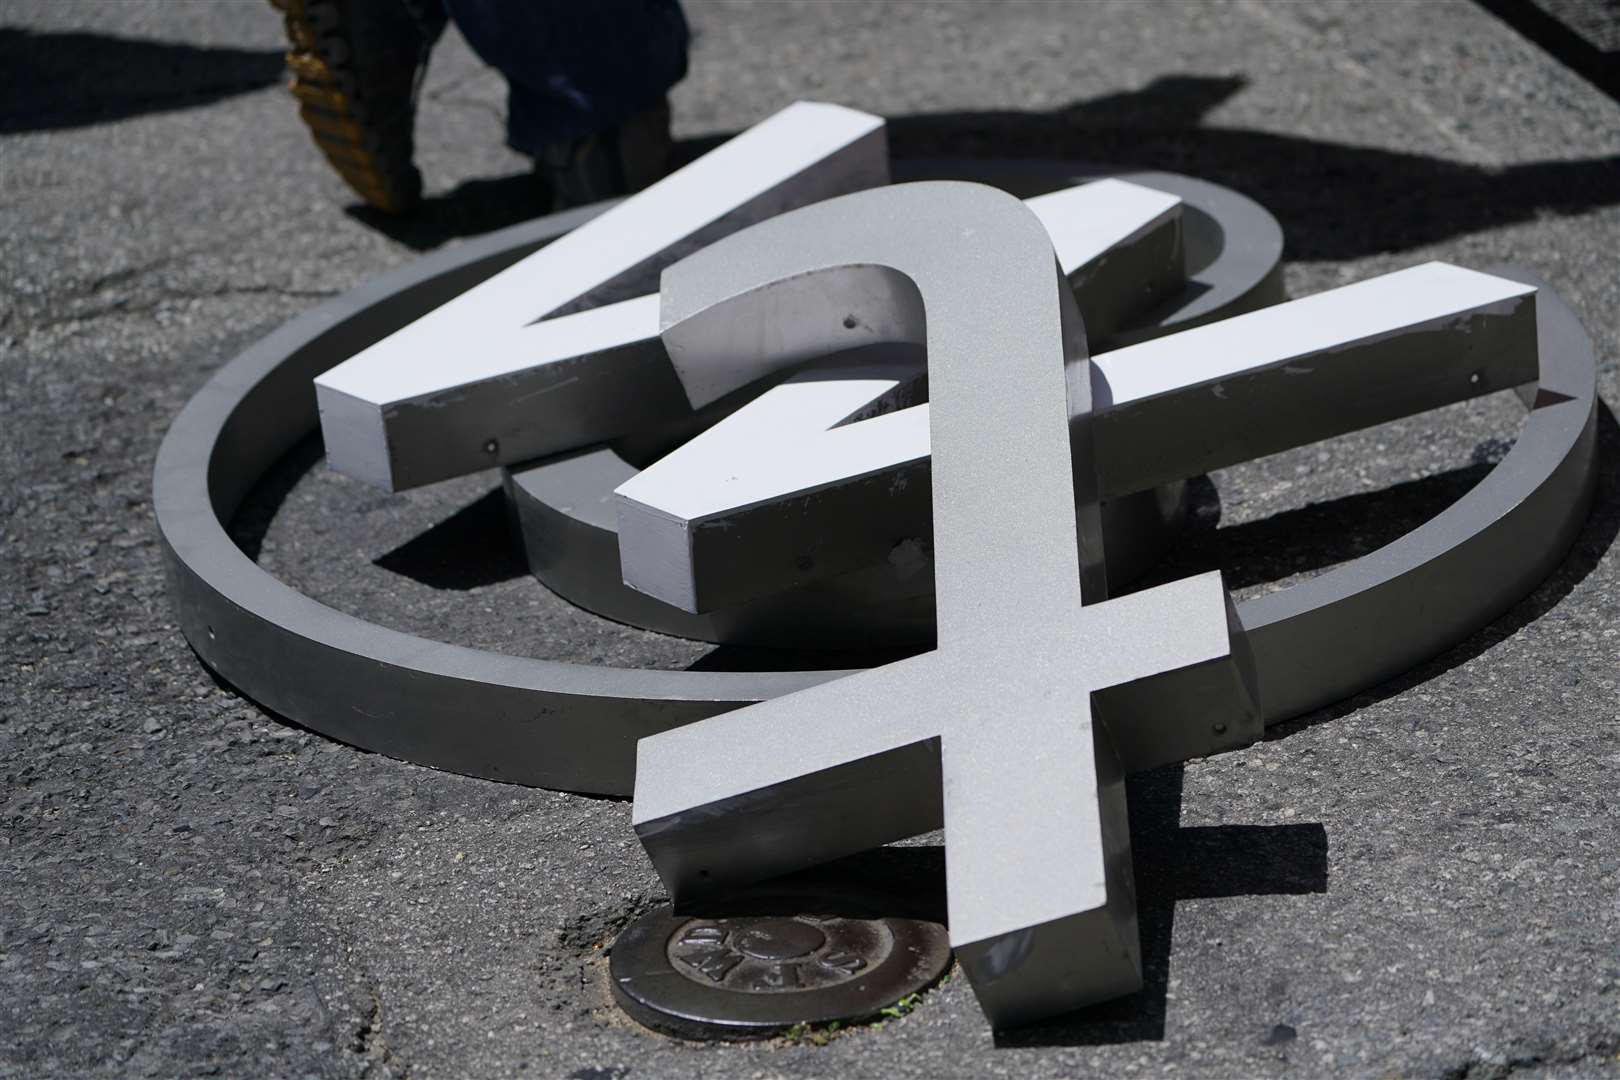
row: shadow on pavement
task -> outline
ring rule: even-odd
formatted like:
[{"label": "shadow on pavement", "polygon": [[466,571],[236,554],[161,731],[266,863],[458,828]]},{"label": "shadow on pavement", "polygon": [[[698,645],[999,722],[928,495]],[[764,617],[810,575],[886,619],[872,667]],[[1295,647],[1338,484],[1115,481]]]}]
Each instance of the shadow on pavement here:
[{"label": "shadow on pavement", "polygon": [[497,487],[419,535],[374,560],[374,565],[433,588],[463,591],[511,580],[529,573],[520,546],[510,539],[511,528],[504,495]]},{"label": "shadow on pavement", "polygon": [[324,445],[319,433],[312,433],[298,441],[250,490],[227,525],[227,531],[239,548],[253,561],[259,561],[270,525],[298,482],[324,460]]},{"label": "shadow on pavement", "polygon": [[425,197],[410,215],[388,215],[361,203],[345,207],[345,213],[355,220],[417,251],[432,250],[451,239],[480,235],[551,213],[548,190],[542,181],[529,172],[504,177],[469,180],[443,195]]},{"label": "shadow on pavement", "polygon": [[1214,570],[1222,570],[1227,588],[1234,590],[1281,581],[1294,575],[1325,569],[1360,557],[1385,546],[1438,515],[1474,487],[1490,470],[1490,464],[1477,464],[1406,482],[1280,512],[1245,524],[1216,529],[1220,507],[1204,500],[1209,496],[1219,499],[1207,477],[1190,487],[1189,526],[1162,560],[1127,590],[1133,592]]},{"label": "shadow on pavement", "polygon": [[[1552,214],[1577,213],[1620,202],[1620,155],[1576,160],[1556,160],[1494,168],[1433,157],[1242,129],[1202,126],[1208,113],[1250,84],[1244,77],[1182,75],[1159,78],[1141,89],[1078,102],[1050,111],[956,112],[889,117],[889,142],[894,158],[1034,158],[1116,163],[1123,169],[1164,169],[1224,184],[1259,200],[1284,226],[1288,259],[1344,260],[1433,244],[1452,237]],[[542,193],[528,176],[467,182],[448,194],[426,199],[414,217],[390,218],[354,207],[355,218],[420,251],[452,239],[513,224],[545,212]],[[734,132],[681,141],[673,163],[682,165],[721,144]]]},{"label": "shadow on pavement", "polygon": [[1582,581],[1595,570],[1620,533],[1620,427],[1609,407],[1600,400],[1597,411],[1597,441],[1596,486],[1591,510],[1568,555],[1535,591],[1464,641],[1431,660],[1413,668],[1394,679],[1325,708],[1267,728],[1266,740],[1280,739],[1319,724],[1338,719],[1403,692],[1469,662],[1551,611]]},{"label": "shadow on pavement", "polygon": [[1573,3],[1550,3],[1534,0],[1474,0],[1481,6],[1614,100],[1620,102],[1620,12],[1620,3],[1612,0],[1577,0]]},{"label": "shadow on pavement", "polygon": [[1277,217],[1285,230],[1285,258],[1306,260],[1344,260],[1433,244],[1454,236],[1533,219],[1545,213],[1576,213],[1620,202],[1620,156],[1540,162],[1493,168],[1420,155],[1236,128],[1202,127],[1205,115],[1249,84],[1245,78],[1186,75],[1158,79],[1141,89],[1076,103],[1050,112],[963,112],[897,117],[890,120],[890,145],[895,157],[945,156],[1066,158],[1180,172],[1229,186],[1256,199]]},{"label": "shadow on pavement", "polygon": [[1182,900],[1260,895],[1304,895],[1328,891],[1327,834],[1321,823],[1262,826],[1181,827],[1180,822],[1184,768],[1179,764],[1132,776],[1127,784],[1144,982],[1144,989],[1133,995],[1078,1011],[1042,1023],[995,1033],[997,1047],[1101,1045],[1160,1039],[1164,1036],[1175,903]]},{"label": "shadow on pavement", "polygon": [[151,113],[194,107],[277,83],[284,69],[281,50],[243,50],[134,39],[88,32],[39,32],[15,28],[0,28],[0,135],[55,130],[109,122]]},{"label": "shadow on pavement", "polygon": [[[453,514],[372,561],[375,566],[435,589],[465,591],[514,579],[528,574],[521,547],[513,535],[503,495],[498,487],[462,507]],[[299,482],[324,462],[324,445],[319,433],[312,433],[294,445],[249,491],[229,523],[228,534],[249,558],[258,561],[271,523]]]}]

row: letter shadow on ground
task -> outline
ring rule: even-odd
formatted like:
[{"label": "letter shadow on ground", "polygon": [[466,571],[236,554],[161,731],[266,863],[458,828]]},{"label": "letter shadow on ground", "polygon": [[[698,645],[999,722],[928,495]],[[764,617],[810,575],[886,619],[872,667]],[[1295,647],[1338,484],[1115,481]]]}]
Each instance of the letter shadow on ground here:
[{"label": "letter shadow on ground", "polygon": [[407,577],[433,588],[463,591],[520,578],[528,573],[520,543],[513,537],[513,527],[501,488],[495,488],[410,540],[372,561],[378,567]]},{"label": "letter shadow on ground", "polygon": [[[1189,483],[1189,527],[1169,553],[1147,576],[1131,585],[1133,591],[1215,569],[1222,571],[1229,589],[1238,590],[1328,568],[1372,552],[1419,527],[1454,503],[1486,476],[1512,443],[1494,438],[1474,448],[1475,464],[1404,483],[1289,510],[1241,525],[1219,528],[1219,498],[1206,476]],[[1399,676],[1325,708],[1269,727],[1264,738],[1275,740],[1390,698],[1474,659],[1550,611],[1596,568],[1620,533],[1620,424],[1607,404],[1599,400],[1596,419],[1596,481],[1592,506],[1567,555],[1538,587],[1503,614],[1456,645]]]},{"label": "letter shadow on ground", "polygon": [[[529,571],[499,488],[494,488],[409,540],[373,560],[373,565],[435,589],[463,591],[524,577]],[[229,523],[228,533],[250,559],[258,561],[269,527],[298,482],[324,462],[324,445],[319,433],[313,433],[296,443],[252,488]]]},{"label": "letter shadow on ground", "polygon": [[[1596,482],[1592,506],[1587,519],[1565,558],[1532,593],[1487,625],[1447,651],[1389,681],[1320,710],[1267,728],[1265,738],[1272,741],[1347,715],[1401,693],[1471,661],[1551,611],[1595,570],[1620,534],[1620,426],[1609,406],[1600,399],[1597,408]],[[1254,523],[1260,527],[1275,519]]]},{"label": "letter shadow on ground", "polygon": [[[1284,229],[1287,259],[1347,260],[1430,245],[1461,235],[1554,214],[1575,214],[1620,203],[1620,156],[1538,161],[1495,168],[1411,153],[1233,127],[1204,126],[1205,116],[1251,83],[1246,77],[1181,74],[1161,77],[1139,88],[1076,102],[1048,111],[965,111],[893,116],[887,120],[891,155],[898,165],[913,159],[1031,158],[1107,164],[1124,170],[1163,169],[1223,184],[1256,199],[1278,218]],[[532,175],[470,180],[447,194],[430,197],[409,217],[393,218],[354,207],[355,218],[418,250],[429,250],[450,239],[517,223],[544,212],[543,193]],[[672,165],[684,164],[733,137],[734,131],[683,140],[676,145]]]},{"label": "letter shadow on ground", "polygon": [[1046,112],[989,111],[924,114],[890,118],[889,137],[893,159],[999,157],[1057,159],[1179,172],[1228,186],[1259,201],[1284,227],[1285,259],[1338,261],[1407,250],[1549,214],[1575,214],[1620,203],[1620,156],[1537,161],[1494,168],[1424,155],[1247,129],[1204,125],[1207,114],[1250,84],[1247,77],[1186,74],[1159,78],[1138,89],[1077,102]]},{"label": "letter shadow on ground", "polygon": [[265,540],[274,518],[300,480],[324,459],[324,444],[317,432],[298,440],[256,483],[241,502],[227,525],[227,533],[249,559],[257,562],[262,554]]},{"label": "letter shadow on ground", "polygon": [[1133,864],[1135,874],[1144,985],[1136,994],[1069,1013],[1037,1024],[995,1032],[998,1047],[1101,1045],[1160,1040],[1164,1037],[1175,906],[1181,900],[1272,895],[1300,895],[1326,893],[1328,880],[1328,839],[1322,824],[1180,826],[1184,766],[1174,765],[1129,777],[1127,787]]}]

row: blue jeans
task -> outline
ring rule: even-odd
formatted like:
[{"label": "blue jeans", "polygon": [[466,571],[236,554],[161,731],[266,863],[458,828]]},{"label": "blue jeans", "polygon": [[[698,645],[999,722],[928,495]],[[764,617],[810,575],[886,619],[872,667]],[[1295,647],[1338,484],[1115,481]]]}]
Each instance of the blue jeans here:
[{"label": "blue jeans", "polygon": [[514,150],[533,155],[549,144],[576,140],[613,127],[657,104],[687,72],[688,27],[677,0],[441,0],[449,15],[480,57],[503,74],[509,84],[508,143]]}]

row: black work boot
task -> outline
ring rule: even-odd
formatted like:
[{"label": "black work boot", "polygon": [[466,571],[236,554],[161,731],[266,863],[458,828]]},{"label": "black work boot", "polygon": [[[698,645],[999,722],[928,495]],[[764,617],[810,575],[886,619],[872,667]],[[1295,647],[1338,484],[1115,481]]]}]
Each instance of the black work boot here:
[{"label": "black work boot", "polygon": [[415,98],[430,48],[443,29],[447,19],[440,0],[270,0],[284,15],[290,47],[287,57],[293,95],[300,101],[300,114],[322,152],[350,187],[374,208],[391,214],[410,210],[420,199],[422,178],[412,161]]},{"label": "black work boot", "polygon": [[616,126],[581,139],[548,145],[535,156],[536,171],[549,186],[554,210],[560,210],[638,191],[661,179],[667,171],[672,144],[670,130],[670,108],[666,100]]}]

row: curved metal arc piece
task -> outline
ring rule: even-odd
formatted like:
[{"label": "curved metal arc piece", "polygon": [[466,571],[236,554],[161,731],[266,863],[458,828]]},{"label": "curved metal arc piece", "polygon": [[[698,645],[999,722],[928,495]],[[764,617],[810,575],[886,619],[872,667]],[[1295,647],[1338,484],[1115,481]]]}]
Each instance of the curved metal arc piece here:
[{"label": "curved metal arc piece", "polygon": [[1538,585],[1564,558],[1586,518],[1596,482],[1596,370],[1591,341],[1562,300],[1534,273],[1512,266],[1490,268],[1490,273],[1536,287],[1537,344],[1540,372],[1528,420],[1508,455],[1468,493],[1429,521],[1382,548],[1307,581],[1239,605],[1238,613],[1253,646],[1267,724],[1277,723],[1331,703],[1390,678],[1450,648],[1509,609]]}]

